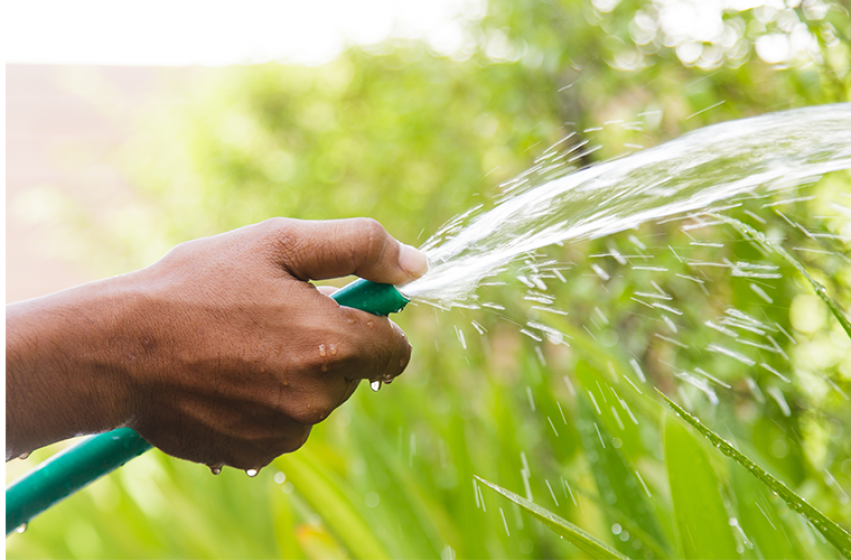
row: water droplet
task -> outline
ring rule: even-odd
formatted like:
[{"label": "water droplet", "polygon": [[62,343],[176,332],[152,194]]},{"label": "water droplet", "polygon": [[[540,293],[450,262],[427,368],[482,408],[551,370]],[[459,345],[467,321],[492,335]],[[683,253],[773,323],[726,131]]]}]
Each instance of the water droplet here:
[{"label": "water droplet", "polygon": [[245,472],[247,476],[252,477],[252,478],[256,476],[257,475],[259,471],[256,469],[247,469]]},{"label": "water droplet", "polygon": [[15,529],[15,532],[20,534],[24,533],[27,529],[28,528],[28,524],[27,523],[23,523]]},{"label": "water droplet", "polygon": [[379,391],[382,385],[382,381],[372,381],[370,384],[371,389],[375,392]]},{"label": "water droplet", "polygon": [[209,466],[211,472],[214,476],[220,474],[222,470],[222,466]]},{"label": "water droplet", "polygon": [[369,492],[364,498],[366,506],[370,508],[375,508],[379,504],[380,498],[378,494],[374,492]]},{"label": "water droplet", "polygon": [[25,460],[30,456],[30,452],[25,452],[18,457],[18,459]]},{"label": "water droplet", "polygon": [[319,356],[321,357],[325,357],[326,355],[326,347],[324,344],[320,344],[318,348],[319,350]]}]

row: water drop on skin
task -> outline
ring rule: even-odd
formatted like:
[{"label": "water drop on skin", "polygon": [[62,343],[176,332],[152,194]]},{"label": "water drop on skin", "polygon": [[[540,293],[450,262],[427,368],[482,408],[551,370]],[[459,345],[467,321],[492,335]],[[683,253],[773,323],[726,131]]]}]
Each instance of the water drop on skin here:
[{"label": "water drop on skin", "polygon": [[382,385],[382,381],[372,381],[370,384],[370,388],[375,392],[379,391]]},{"label": "water drop on skin", "polygon": [[252,477],[252,478],[256,476],[257,475],[259,471],[256,469],[247,469],[245,472],[247,476]]}]

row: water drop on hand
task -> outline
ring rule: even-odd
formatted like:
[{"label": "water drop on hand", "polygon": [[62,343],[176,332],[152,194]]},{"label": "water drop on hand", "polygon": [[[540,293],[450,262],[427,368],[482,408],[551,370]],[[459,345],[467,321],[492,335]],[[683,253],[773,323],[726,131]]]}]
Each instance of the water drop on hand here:
[{"label": "water drop on hand", "polygon": [[375,392],[379,391],[382,385],[382,381],[372,381],[370,384],[371,389]]}]

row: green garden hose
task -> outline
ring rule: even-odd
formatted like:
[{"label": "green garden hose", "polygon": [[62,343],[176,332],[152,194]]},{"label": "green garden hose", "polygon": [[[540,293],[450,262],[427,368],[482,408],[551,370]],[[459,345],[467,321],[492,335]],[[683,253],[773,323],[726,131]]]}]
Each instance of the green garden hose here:
[{"label": "green garden hose", "polygon": [[[121,428],[109,432],[93,436],[57,454],[8,486],[6,490],[6,535],[27,523],[34,517],[85,486],[118,468],[153,447],[131,428]],[[402,310],[409,301],[393,285],[376,283],[360,279],[335,292],[332,296],[340,305],[358,309],[382,316]]]}]

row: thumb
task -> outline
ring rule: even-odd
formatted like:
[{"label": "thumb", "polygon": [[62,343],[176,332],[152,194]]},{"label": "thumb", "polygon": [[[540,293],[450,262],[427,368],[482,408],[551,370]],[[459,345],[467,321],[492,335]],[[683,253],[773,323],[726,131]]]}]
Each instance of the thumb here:
[{"label": "thumb", "polygon": [[302,280],[320,280],[353,274],[371,281],[393,284],[404,284],[422,276],[429,269],[425,255],[413,247],[399,242],[389,235],[377,221],[365,218],[350,219],[325,221],[275,220],[276,231],[272,232],[279,244],[279,262],[292,275]]}]

